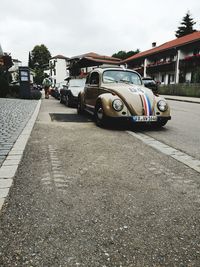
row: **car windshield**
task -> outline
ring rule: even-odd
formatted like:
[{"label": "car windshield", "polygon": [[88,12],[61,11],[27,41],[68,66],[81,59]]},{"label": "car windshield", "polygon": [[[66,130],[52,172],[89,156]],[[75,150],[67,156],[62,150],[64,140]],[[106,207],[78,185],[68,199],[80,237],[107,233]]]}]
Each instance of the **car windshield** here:
[{"label": "car windshield", "polygon": [[141,85],[142,83],[142,82],[139,75],[136,73],[131,71],[121,70],[105,70],[103,74],[103,82],[106,83],[128,83],[132,84]]},{"label": "car windshield", "polygon": [[85,79],[71,79],[69,82],[69,87],[83,87],[85,84]]}]

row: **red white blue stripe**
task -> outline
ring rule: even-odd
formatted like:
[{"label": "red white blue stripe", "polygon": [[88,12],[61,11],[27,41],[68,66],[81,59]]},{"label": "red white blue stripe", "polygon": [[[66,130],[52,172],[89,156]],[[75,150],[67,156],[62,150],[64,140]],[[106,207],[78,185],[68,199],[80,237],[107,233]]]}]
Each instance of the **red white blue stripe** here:
[{"label": "red white blue stripe", "polygon": [[152,114],[152,109],[150,100],[148,96],[144,94],[140,94],[143,105],[145,116],[151,116]]}]

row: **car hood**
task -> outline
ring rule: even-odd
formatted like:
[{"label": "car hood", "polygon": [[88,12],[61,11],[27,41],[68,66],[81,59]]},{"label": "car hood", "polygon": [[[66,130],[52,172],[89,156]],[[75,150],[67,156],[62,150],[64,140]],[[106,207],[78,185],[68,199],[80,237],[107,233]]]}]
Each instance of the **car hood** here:
[{"label": "car hood", "polygon": [[153,112],[155,105],[155,96],[151,90],[147,88],[142,85],[127,84],[123,83],[119,83],[113,84],[114,83],[110,84],[106,84],[106,86],[104,86],[104,89],[109,92],[116,94],[125,104],[129,110],[132,115],[146,115],[148,116],[153,114]]},{"label": "car hood", "polygon": [[68,90],[70,90],[73,96],[78,97],[78,95],[80,92],[81,91],[85,88],[84,87],[78,86],[71,86],[71,88],[70,86]]}]

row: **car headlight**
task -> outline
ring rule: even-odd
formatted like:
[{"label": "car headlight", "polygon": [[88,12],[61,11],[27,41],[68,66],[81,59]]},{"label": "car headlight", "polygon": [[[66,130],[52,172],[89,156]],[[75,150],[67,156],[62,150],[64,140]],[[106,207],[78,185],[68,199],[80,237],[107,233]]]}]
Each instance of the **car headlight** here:
[{"label": "car headlight", "polygon": [[160,100],[157,104],[158,109],[162,112],[166,111],[168,109],[168,105],[167,105],[166,101],[162,100]]},{"label": "car headlight", "polygon": [[113,109],[119,112],[120,111],[122,110],[124,105],[123,106],[123,102],[119,99],[115,99],[112,103]]}]

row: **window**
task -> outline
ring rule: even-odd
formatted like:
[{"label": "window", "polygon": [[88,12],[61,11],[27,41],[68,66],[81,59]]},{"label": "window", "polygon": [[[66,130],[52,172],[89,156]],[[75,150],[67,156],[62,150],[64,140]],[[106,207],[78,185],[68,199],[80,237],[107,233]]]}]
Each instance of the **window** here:
[{"label": "window", "polygon": [[105,70],[103,74],[103,82],[106,83],[127,83],[141,85],[142,83],[142,82],[139,75],[137,73],[129,71],[121,70]]},{"label": "window", "polygon": [[53,69],[54,73],[55,76],[56,74],[56,69]]},{"label": "window", "polygon": [[97,72],[93,72],[90,77],[89,83],[92,85],[98,85],[99,83],[99,74]]},{"label": "window", "polygon": [[196,48],[195,50],[194,48],[193,55],[196,55],[200,53],[200,49],[199,48]]},{"label": "window", "polygon": [[90,79],[90,75],[89,74],[86,78],[86,84],[89,84]]},{"label": "window", "polygon": [[165,75],[163,73],[161,77],[161,82],[163,83],[165,80]]}]

